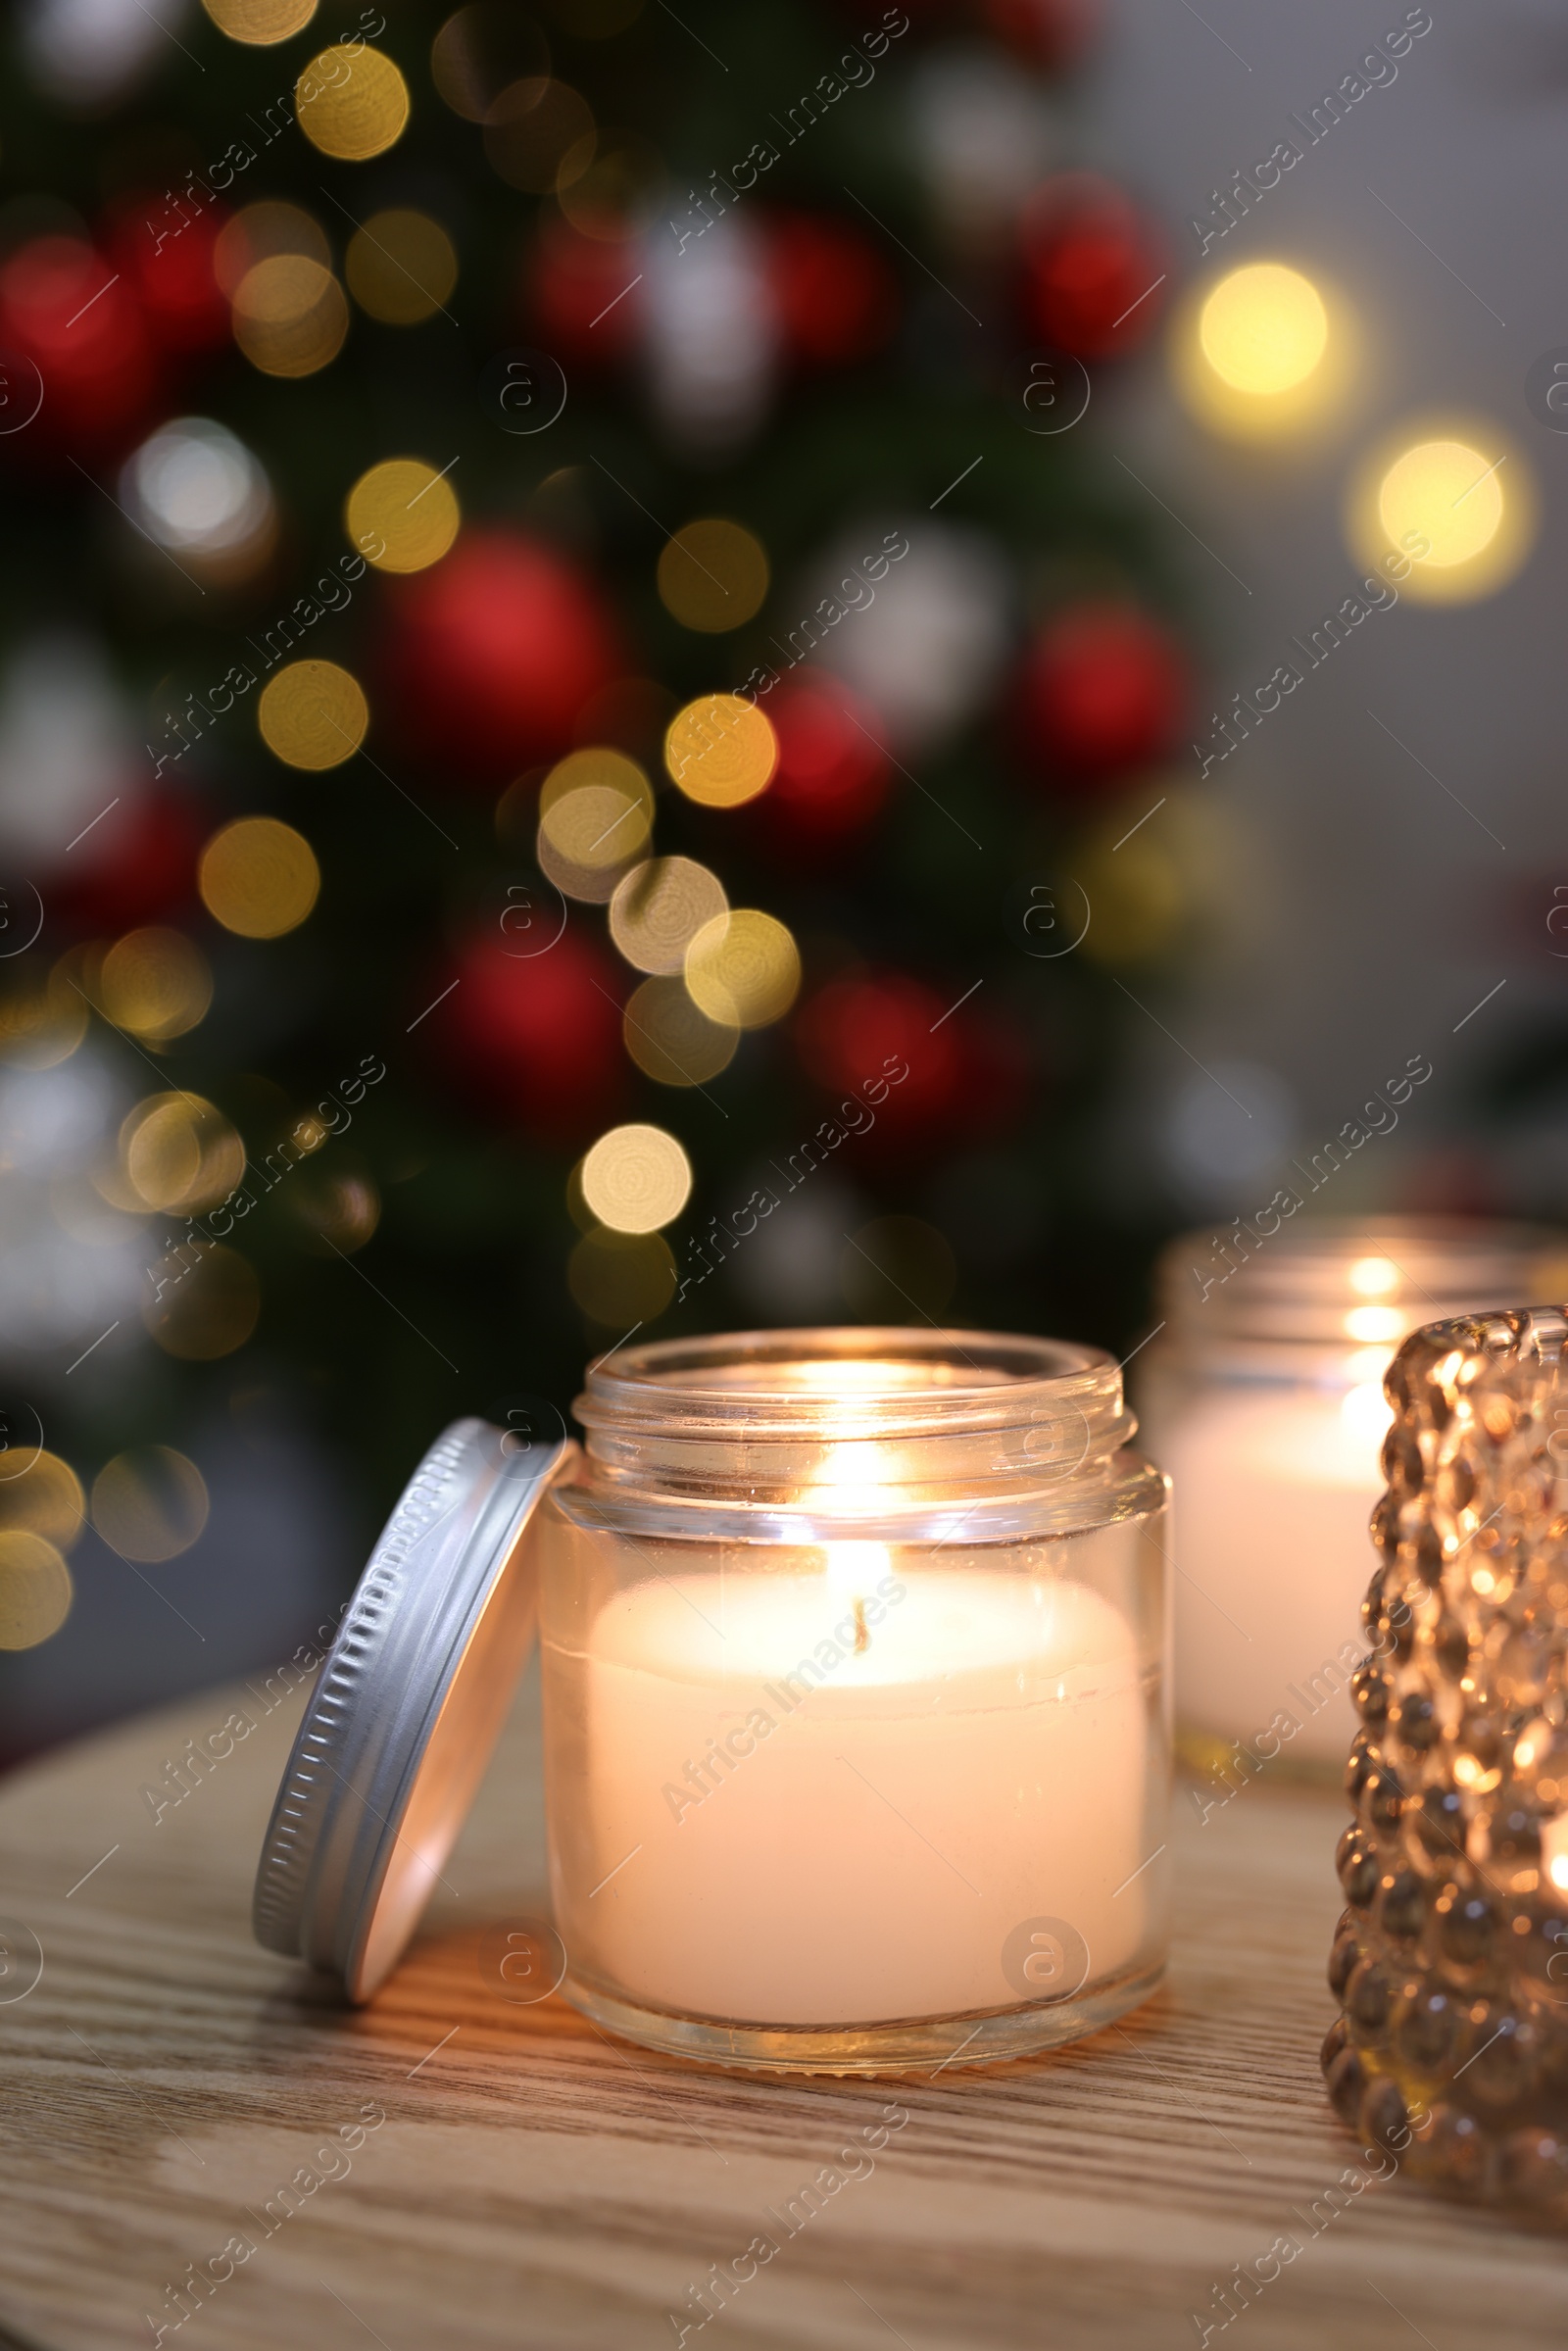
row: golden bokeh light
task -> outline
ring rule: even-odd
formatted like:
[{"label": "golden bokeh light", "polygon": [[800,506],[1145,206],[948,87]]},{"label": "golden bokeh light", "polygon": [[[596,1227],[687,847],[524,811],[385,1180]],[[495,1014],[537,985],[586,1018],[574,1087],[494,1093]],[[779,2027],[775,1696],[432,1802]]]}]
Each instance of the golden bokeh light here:
[{"label": "golden bokeh light", "polygon": [[147,1564],[163,1563],[185,1552],[203,1533],[209,1514],[209,1494],[200,1472],[186,1456],[171,1447],[157,1445],[125,1450],[107,1462],[92,1484],[91,1521],[102,1539],[124,1558]]},{"label": "golden bokeh light", "polygon": [[675,1293],[677,1276],[674,1257],[662,1233],[626,1234],[597,1228],[583,1236],[572,1250],[567,1267],[568,1286],[575,1302],[591,1320],[618,1334],[633,1325],[653,1320],[668,1305]]},{"label": "golden bokeh light", "polygon": [[69,1614],[74,1596],[71,1574],[58,1547],[40,1535],[21,1528],[0,1529],[0,1651],[21,1651],[36,1646],[57,1632]]},{"label": "golden bokeh light", "polygon": [[775,918],[758,909],[740,909],[717,916],[703,926],[692,939],[685,957],[685,984],[696,1004],[713,1021],[728,1026],[757,1029],[781,1018],[796,999],[801,979],[800,955],[789,930]]},{"label": "golden bokeh light", "polygon": [[336,357],[346,337],[350,312],[341,285],[326,268],[306,254],[278,253],[260,261],[247,271],[234,296],[232,317],[235,339],[247,359],[261,371],[283,378],[300,378],[318,371]]},{"label": "golden bokeh light", "polygon": [[718,877],[705,866],[682,856],[652,857],[636,865],[619,883],[611,902],[609,923],[612,937],[620,954],[637,969],[656,974],[679,973],[683,967],[686,948],[702,925],[728,910],[728,900]]},{"label": "golden bokeh light", "polygon": [[1390,544],[1400,545],[1413,532],[1431,543],[1420,562],[1437,571],[1472,563],[1490,547],[1502,523],[1504,501],[1498,470],[1503,461],[1460,440],[1445,439],[1420,443],[1404,452],[1389,468],[1380,485],[1378,507],[1380,524]]},{"label": "golden bokeh light", "polygon": [[571,753],[551,770],[541,789],[536,852],[542,871],[564,893],[588,903],[609,902],[628,864],[642,857],[653,824],[653,792],[643,769],[626,755],[603,746]]},{"label": "golden bokeh light", "polygon": [[98,974],[96,1003],[103,1015],[117,1027],[148,1043],[163,1043],[187,1033],[204,1018],[214,996],[211,970],[199,948],[181,933],[163,926],[150,926],[126,934],[106,953]]},{"label": "golden bokeh light", "polygon": [[631,1123],[612,1128],[592,1147],[581,1163],[579,1179],[582,1198],[591,1213],[608,1229],[626,1234],[649,1234],[669,1223],[685,1206],[692,1189],[692,1168],[684,1149],[672,1135],[653,1124]]},{"label": "golden bokeh light", "polygon": [[511,83],[486,111],[483,135],[487,157],[500,178],[522,192],[547,195],[571,184],[592,164],[596,143],[595,122],[586,101],[572,87],[547,76],[529,74]]},{"label": "golden bokeh light", "polygon": [[296,121],[318,150],[336,160],[366,161],[384,152],[396,142],[408,122],[410,111],[409,89],[398,67],[382,53],[363,46],[349,68],[341,47],[320,52],[300,74],[296,87]]},{"label": "golden bokeh light", "polygon": [[374,567],[392,573],[416,572],[440,560],[452,548],[462,521],[459,505],[449,477],[420,459],[401,458],[380,462],[359,477],[345,503],[345,526],[354,545],[368,550],[371,540],[380,540],[380,552],[368,556]]},{"label": "golden bokeh light", "polygon": [[674,533],[660,555],[657,576],[659,594],[670,615],[695,632],[722,633],[744,625],[761,609],[769,586],[769,566],[764,548],[751,532],[727,518],[710,518],[690,522]]},{"label": "golden bokeh light", "polygon": [[778,744],[771,722],[759,708],[732,694],[716,694],[698,698],[678,711],[665,734],[665,767],[684,796],[703,805],[719,808],[737,807],[759,796],[771,780],[778,762]]},{"label": "golden bokeh light", "polygon": [[214,918],[234,934],[255,939],[272,939],[292,931],[310,915],[319,892],[320,870],[309,843],[294,828],[270,817],[248,817],[234,820],[213,836],[202,853],[198,878],[201,898]]},{"label": "golden bokeh light", "polygon": [[1351,491],[1347,528],[1352,545],[1369,567],[1376,566],[1415,602],[1467,603],[1490,595],[1514,576],[1531,550],[1536,520],[1533,485],[1523,459],[1490,421],[1446,419],[1411,425],[1369,454]]},{"label": "golden bokeh light", "polygon": [[736,1025],[713,1020],[694,1003],[682,977],[654,976],[644,981],[632,994],[623,1011],[623,1039],[629,1057],[652,1081],[675,1088],[699,1086],[721,1073],[735,1055],[740,1033]]},{"label": "golden bokeh light", "polygon": [[251,1337],[260,1314],[260,1285],[250,1261],[233,1249],[217,1245],[203,1249],[198,1261],[167,1259],[156,1271],[163,1290],[143,1302],[142,1319],[149,1334],[166,1352],[181,1360],[212,1361],[234,1351]]},{"label": "golden bokeh light", "polygon": [[79,1479],[70,1465],[58,1456],[40,1448],[21,1475],[0,1476],[0,1532],[24,1531],[41,1537],[66,1551],[80,1534],[85,1512],[85,1499]]},{"label": "golden bokeh light", "polygon": [[1223,383],[1240,393],[1268,399],[1298,387],[1321,364],[1329,334],[1328,315],[1318,289],[1301,272],[1276,262],[1241,267],[1222,279],[1203,304],[1199,330],[1203,355]]},{"label": "golden bokeh light", "polygon": [[1230,439],[1261,443],[1322,432],[1345,413],[1348,397],[1362,365],[1362,337],[1354,309],[1335,286],[1280,261],[1261,261],[1235,269],[1209,289],[1194,285],[1177,307],[1171,329],[1170,356],[1175,386],[1193,415],[1209,429]]},{"label": "golden bokeh light", "polygon": [[30,967],[30,958],[21,970],[8,974],[0,991],[0,1063],[30,1069],[48,1068],[70,1057],[85,1036],[92,990],[84,988],[80,955],[70,950],[48,972]]},{"label": "golden bokeh light", "polygon": [[329,661],[303,659],[277,671],[263,691],[258,706],[258,722],[264,741],[278,759],[293,767],[319,772],[338,765],[359,750],[368,730],[370,712],[362,688],[350,672]]},{"label": "golden bokeh light", "polygon": [[404,208],[393,208],[373,214],[354,234],[347,249],[344,268],[350,291],[363,310],[383,324],[417,325],[443,308],[457,284],[458,254],[446,230],[426,214]]},{"label": "golden bokeh light", "polygon": [[316,14],[318,0],[202,0],[203,7],[214,24],[232,39],[250,45],[271,45],[288,38],[304,28]]},{"label": "golden bokeh light", "polygon": [[262,261],[280,255],[299,255],[314,261],[324,269],[329,265],[330,251],[326,235],[312,215],[290,202],[266,198],[243,208],[222,224],[214,246],[214,272],[225,296],[232,302],[248,272]]},{"label": "golden bokeh light", "polygon": [[209,1101],[185,1092],[169,1092],[149,1097],[128,1112],[118,1133],[119,1171],[137,1208],[193,1215],[223,1200],[242,1179],[247,1161],[243,1142],[235,1128]]}]

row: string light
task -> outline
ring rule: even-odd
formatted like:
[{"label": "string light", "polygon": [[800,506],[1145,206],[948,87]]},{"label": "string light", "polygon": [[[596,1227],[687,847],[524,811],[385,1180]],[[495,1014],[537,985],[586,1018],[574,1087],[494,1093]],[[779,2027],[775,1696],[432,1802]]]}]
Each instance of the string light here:
[{"label": "string light", "polygon": [[671,722],[665,736],[665,763],[672,780],[686,797],[703,805],[731,808],[758,796],[771,780],[778,763],[778,742],[770,721],[760,709],[735,695],[717,694],[702,697],[684,707]]},{"label": "string light", "polygon": [[1351,491],[1348,532],[1364,562],[1385,571],[1415,601],[1453,603],[1476,601],[1497,590],[1516,574],[1529,552],[1535,528],[1534,489],[1522,458],[1490,423],[1444,422],[1424,431],[1410,431],[1370,454]]},{"label": "string light", "polygon": [[249,45],[272,45],[288,38],[305,27],[315,16],[318,0],[203,0],[204,9],[215,24],[230,38]]},{"label": "string light", "polygon": [[653,857],[635,866],[618,884],[610,905],[611,937],[625,959],[641,971],[659,974],[680,973],[689,942],[704,924],[729,909],[722,884],[708,867],[680,856]]},{"label": "string light", "polygon": [[232,301],[247,273],[261,261],[283,254],[299,255],[314,261],[324,269],[329,266],[330,250],[324,231],[310,214],[297,205],[278,199],[264,199],[243,208],[221,226],[214,246],[214,273],[224,295]]},{"label": "string light", "polygon": [[673,617],[694,631],[716,634],[733,630],[753,618],[765,600],[769,583],[769,565],[763,546],[752,533],[733,521],[715,518],[690,522],[672,535],[660,555],[656,581],[661,599]]},{"label": "string light", "polygon": [[762,1027],[776,1021],[791,1007],[800,987],[801,968],[798,951],[789,930],[773,917],[758,909],[741,909],[717,916],[703,926],[688,946],[684,966],[686,987],[700,1009],[716,1023],[743,1028]]},{"label": "string light", "polygon": [[39,1449],[24,1470],[0,1479],[0,1531],[24,1530],[42,1537],[67,1551],[79,1536],[85,1505],[81,1483],[70,1465],[54,1453]]},{"label": "string light", "polygon": [[246,1156],[242,1140],[229,1121],[210,1102],[182,1090],[148,1097],[128,1112],[118,1133],[119,1168],[136,1205],[169,1213],[197,1213],[224,1199],[244,1177]]},{"label": "string light", "polygon": [[1298,270],[1274,262],[1239,268],[1223,279],[1207,298],[1200,315],[1200,337],[1204,356],[1223,382],[1238,392],[1269,398],[1298,386],[1320,365],[1328,339],[1328,316],[1318,289]]},{"label": "string light", "polygon": [[264,741],[278,759],[297,768],[318,772],[339,765],[359,749],[368,728],[369,709],[358,681],[337,663],[306,659],[280,668],[264,689],[258,704],[258,722]]},{"label": "string light", "polygon": [[366,161],[384,152],[400,138],[410,117],[408,85],[396,65],[381,52],[363,46],[346,73],[342,49],[334,47],[318,54],[303,72],[295,87],[296,122],[320,152],[338,161]]},{"label": "string light", "polygon": [[580,1191],[589,1209],[609,1230],[633,1234],[648,1234],[670,1222],[684,1207],[692,1190],[692,1169],[685,1151],[674,1137],[656,1125],[636,1123],[617,1126],[599,1139],[585,1156],[580,1169]]},{"label": "string light", "polygon": [[250,450],[225,427],[206,417],[185,417],[165,424],[145,441],[125,465],[121,478],[122,502],[155,543],[175,553],[206,560],[261,556],[271,545],[276,512],[266,472]]},{"label": "string light", "polygon": [[90,1001],[74,973],[72,950],[47,972],[26,969],[11,978],[0,998],[0,1062],[31,1069],[50,1067],[70,1057],[85,1036]]},{"label": "string light", "polygon": [[553,768],[542,786],[536,853],[543,873],[567,895],[592,904],[610,902],[628,865],[641,858],[653,825],[653,793],[643,769],[625,754],[596,746],[569,755]]},{"label": "string light", "polygon": [[258,262],[247,271],[233,298],[232,318],[235,340],[248,360],[261,371],[283,378],[299,378],[318,371],[336,357],[346,337],[349,320],[347,301],[337,280],[318,261],[298,253],[277,253]]},{"label": "string light", "polygon": [[735,1055],[741,1031],[733,1023],[714,1020],[694,1002],[682,978],[656,976],[644,981],[630,997],[623,1012],[623,1041],[632,1062],[656,1083],[675,1088],[698,1087],[721,1073]]},{"label": "string light", "polygon": [[372,539],[379,541],[379,551],[368,557],[374,567],[391,573],[411,573],[426,567],[447,554],[458,535],[462,514],[449,477],[420,459],[401,458],[381,462],[363,474],[350,491],[345,506],[345,524],[352,543],[365,549]]},{"label": "string light", "polygon": [[166,1043],[197,1026],[210,1007],[213,992],[212,973],[201,951],[181,933],[162,926],[150,926],[126,934],[106,953],[98,976],[96,1001],[105,1017],[117,1027],[148,1043]]},{"label": "string light", "polygon": [[1268,260],[1234,269],[1206,293],[1192,291],[1178,312],[1173,330],[1172,363],[1176,386],[1195,415],[1211,429],[1232,438],[1264,440],[1316,427],[1340,412],[1357,366],[1359,338],[1353,312],[1341,296],[1288,264]]},{"label": "string light", "polygon": [[294,828],[270,817],[249,817],[234,820],[210,839],[200,860],[198,884],[202,900],[216,920],[232,932],[253,939],[272,939],[292,931],[310,915],[320,890],[319,866],[308,842]]},{"label": "string light", "polygon": [[0,1650],[17,1652],[36,1646],[57,1632],[70,1612],[74,1595],[71,1574],[59,1549],[42,1536],[24,1529],[0,1530]]},{"label": "string light", "polygon": [[354,298],[368,315],[385,324],[411,325],[422,322],[442,308],[456,287],[459,261],[451,239],[438,222],[419,211],[394,208],[373,214],[353,235],[345,256],[345,276]]}]

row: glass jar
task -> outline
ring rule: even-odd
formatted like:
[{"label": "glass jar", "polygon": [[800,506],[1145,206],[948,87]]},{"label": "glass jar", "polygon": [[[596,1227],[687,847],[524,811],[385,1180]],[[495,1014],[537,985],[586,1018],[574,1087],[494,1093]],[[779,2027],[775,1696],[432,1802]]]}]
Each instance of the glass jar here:
[{"label": "glass jar", "polygon": [[1015,2056],[1094,2030],[1147,1996],[1164,1968],[1169,1751],[1165,1479],[1133,1451],[1118,1366],[1097,1350],[1035,1340],[898,1329],[748,1334],[622,1348],[591,1367],[578,1410],[587,1451],[544,1502],[538,1531],[548,1821],[556,1924],[568,1955],[564,1990],[594,2020],[647,2045],[736,2066],[854,2074]]},{"label": "glass jar", "polygon": [[1158,1272],[1159,1336],[1139,1363],[1138,1399],[1143,1426],[1173,1480],[1177,1744],[1208,1800],[1228,1801],[1261,1766],[1339,1774],[1355,1723],[1348,1682],[1367,1645],[1358,1615],[1371,1561],[1368,1516],[1384,1486],[1379,1459],[1390,1417],[1381,1383],[1397,1345],[1418,1325],[1473,1310],[1557,1294],[1568,1284],[1568,1236],[1527,1226],[1436,1219],[1302,1221],[1265,1234],[1187,1234],[1167,1249]]}]

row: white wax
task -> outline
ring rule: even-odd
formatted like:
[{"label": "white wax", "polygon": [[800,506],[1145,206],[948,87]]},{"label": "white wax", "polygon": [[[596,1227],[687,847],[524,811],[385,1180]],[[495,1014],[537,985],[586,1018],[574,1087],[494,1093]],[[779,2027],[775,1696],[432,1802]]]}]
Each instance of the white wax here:
[{"label": "white wax", "polygon": [[[1139,1951],[1163,1864],[1143,1873],[1149,1730],[1132,1629],[1112,1605],[1083,1586],[981,1571],[890,1574],[869,1545],[866,1645],[858,1651],[845,1574],[694,1576],[638,1583],[604,1606],[586,1644],[586,1775],[597,1886],[563,1885],[567,1947],[590,1950],[595,1970],[650,2005],[752,2024],[835,2026],[1009,2007],[1053,1988],[1050,1957],[1031,1966],[1027,1984],[1003,1969],[1006,1938],[1031,1919],[1062,1919],[1087,1942],[1092,1980],[1115,1974]],[[712,1760],[694,1788],[686,1772],[728,1739],[727,1769]]]},{"label": "white wax", "polygon": [[[1384,1487],[1378,1456],[1389,1414],[1371,1384],[1344,1392],[1221,1391],[1198,1397],[1158,1435],[1160,1461],[1173,1477],[1177,1714],[1183,1726],[1248,1744],[1276,1725],[1265,1744],[1294,1759],[1344,1760],[1357,1722],[1348,1688],[1353,1661],[1367,1650],[1358,1609],[1377,1560],[1368,1534],[1368,1517]],[[1296,1721],[1295,1732],[1275,1721],[1281,1714]]]}]

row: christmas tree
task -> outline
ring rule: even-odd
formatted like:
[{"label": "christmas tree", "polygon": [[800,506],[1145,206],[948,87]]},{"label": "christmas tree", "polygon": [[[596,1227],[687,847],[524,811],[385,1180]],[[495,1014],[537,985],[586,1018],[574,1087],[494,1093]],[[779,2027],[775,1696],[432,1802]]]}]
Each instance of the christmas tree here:
[{"label": "christmas tree", "polygon": [[[1192,916],[1169,828],[1140,830],[1190,699],[1155,505],[1096,441],[1095,396],[1152,330],[1167,288],[1161,239],[1129,193],[1084,166],[1072,82],[1096,29],[1078,0],[898,8],[558,0],[535,22],[503,0],[352,13],[303,0],[207,0],[206,13],[125,7],[88,56],[52,0],[11,37],[0,144],[8,187],[0,276],[1,454],[11,510],[0,723],[10,1210],[0,1294],[15,1418],[89,1487],[106,1460],[178,1549],[181,1440],[214,1400],[288,1396],[339,1450],[371,1516],[445,1419],[477,1408],[526,1426],[570,1404],[584,1356],[626,1338],[754,1322],[959,1320],[1121,1342],[1140,1311],[1148,1236],[1123,1230],[1104,1181],[1107,1119],[1140,1011],[1116,974],[1181,955]],[[90,1510],[108,1540],[142,1560],[110,1479]],[[14,1499],[12,1541],[64,1544],[62,1529]]]}]

